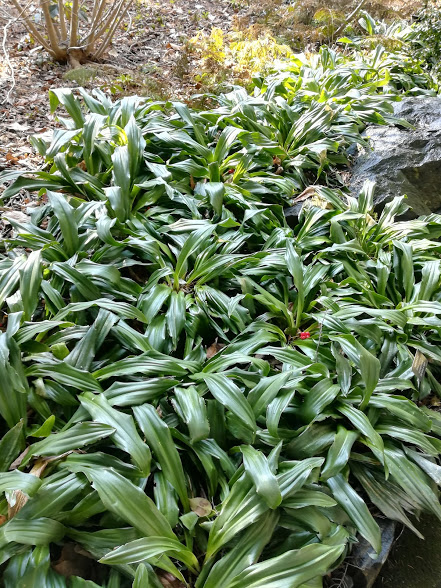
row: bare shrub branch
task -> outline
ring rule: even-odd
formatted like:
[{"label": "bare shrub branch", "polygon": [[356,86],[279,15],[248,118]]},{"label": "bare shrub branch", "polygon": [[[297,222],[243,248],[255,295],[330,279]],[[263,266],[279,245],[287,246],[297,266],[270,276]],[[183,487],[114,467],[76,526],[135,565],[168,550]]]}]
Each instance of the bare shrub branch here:
[{"label": "bare shrub branch", "polygon": [[[42,23],[38,24],[34,22],[32,12],[28,6],[24,8],[20,6],[19,0],[6,0],[9,5],[17,10],[24,25],[33,38],[55,59],[62,62],[70,61],[71,65],[75,66],[82,62],[100,58],[108,47],[118,27],[134,0],[72,0],[71,10],[68,10],[64,0],[55,0],[58,7],[58,16],[52,16],[51,11],[52,0],[40,0],[39,4],[43,15]],[[87,26],[80,17],[82,11],[86,11],[90,16]],[[94,48],[98,45],[98,49]]]},{"label": "bare shrub branch", "polygon": [[62,42],[66,42],[68,37],[68,33],[67,31],[65,13],[64,0],[58,0],[58,5],[60,24],[60,38]]},{"label": "bare shrub branch", "polygon": [[101,45],[96,52],[97,58],[101,57],[103,53],[106,49],[110,43],[115,33],[117,27],[120,23],[122,19],[127,11],[131,2],[131,0],[124,4],[124,0],[122,0],[118,12],[115,16],[113,23],[110,28],[106,36],[103,40]]},{"label": "bare shrub branch", "polygon": [[63,59],[65,56],[65,52],[63,52],[59,45],[58,41],[59,37],[56,32],[56,30],[51,17],[49,8],[50,4],[50,0],[41,0],[40,4],[45,18],[47,32],[49,39],[50,45],[55,55],[56,59]]},{"label": "bare shrub branch", "polygon": [[12,4],[18,11],[20,14],[19,18],[23,20],[25,26],[28,31],[35,39],[40,44],[55,58],[55,54],[50,45],[43,37],[39,32],[35,26],[30,19],[28,12],[22,10],[21,6],[17,0],[9,0]]},{"label": "bare shrub branch", "polygon": [[70,31],[70,47],[77,47],[78,43],[78,20],[79,0],[73,0],[72,7],[72,11]]}]

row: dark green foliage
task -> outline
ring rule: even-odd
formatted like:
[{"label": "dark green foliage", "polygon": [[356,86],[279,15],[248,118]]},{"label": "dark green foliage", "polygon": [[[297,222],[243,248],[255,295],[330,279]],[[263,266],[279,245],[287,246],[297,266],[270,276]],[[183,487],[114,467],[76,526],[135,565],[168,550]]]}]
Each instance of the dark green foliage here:
[{"label": "dark green foliage", "polygon": [[[70,115],[49,145],[33,140],[49,163],[50,170],[20,177],[6,189],[6,198],[25,186],[47,197],[26,225],[14,223],[15,233],[0,260],[0,302],[8,313],[7,329],[0,336],[0,413],[5,434],[0,443],[0,513],[7,519],[0,529],[3,586],[97,586],[80,578],[64,579],[49,566],[62,545],[73,542],[91,554],[104,574],[101,587],[157,587],[166,573],[195,588],[319,587],[326,572],[338,565],[359,533],[380,550],[380,532],[370,507],[416,530],[409,516],[426,510],[441,519],[437,486],[440,482],[441,417],[420,403],[440,394],[441,354],[440,215],[407,222],[394,220],[407,209],[402,196],[388,204],[378,219],[373,212],[373,186],[367,184],[357,201],[339,191],[338,165],[346,161],[346,147],[361,140],[360,132],[367,122],[394,123],[390,102],[404,86],[372,65],[347,66],[327,48],[309,62],[294,61],[290,70],[261,82],[255,97],[239,89],[221,98],[215,110],[196,113],[183,104],[162,104],[132,97],[113,103],[101,92],[81,93],[84,104],[70,91],[52,91],[52,106],[62,103]],[[306,185],[319,182],[295,229],[288,228],[282,210]],[[7,471],[26,445],[28,451]],[[393,94],[379,94],[385,85]]]}]

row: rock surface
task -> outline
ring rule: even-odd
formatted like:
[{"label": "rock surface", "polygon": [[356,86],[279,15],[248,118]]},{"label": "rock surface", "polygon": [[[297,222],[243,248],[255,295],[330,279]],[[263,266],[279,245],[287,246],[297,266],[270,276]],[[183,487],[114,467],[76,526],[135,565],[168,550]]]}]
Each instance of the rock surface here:
[{"label": "rock surface", "polygon": [[395,196],[407,195],[409,204],[416,215],[424,215],[441,210],[441,99],[436,97],[412,97],[395,104],[394,112],[397,117],[404,118],[416,128],[411,129],[396,127],[372,126],[367,128],[366,133],[372,149],[361,149],[352,170],[350,189],[354,196],[358,194],[366,179],[376,181],[375,205],[380,209]]},{"label": "rock surface", "polygon": [[299,202],[294,205],[290,207],[284,209],[285,218],[289,226],[293,228],[297,225],[300,213],[305,202]]},{"label": "rock surface", "polygon": [[369,543],[363,538],[359,537],[359,543],[354,546],[350,558],[351,565],[349,574],[352,579],[354,588],[372,588],[376,579],[387,559],[391,550],[395,536],[396,522],[385,519],[377,519],[381,532],[381,552],[376,557],[374,550]]}]

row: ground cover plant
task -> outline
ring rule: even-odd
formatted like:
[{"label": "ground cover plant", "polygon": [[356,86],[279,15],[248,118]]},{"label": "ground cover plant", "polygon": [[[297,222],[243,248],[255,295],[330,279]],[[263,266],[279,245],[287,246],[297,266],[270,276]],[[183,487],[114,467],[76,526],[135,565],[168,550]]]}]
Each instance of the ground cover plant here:
[{"label": "ground cover plant", "polygon": [[[419,20],[412,24],[404,20],[384,21],[375,19],[367,11],[361,10],[349,21],[344,20],[341,30],[327,8],[322,11],[329,21],[325,28],[332,24],[335,33],[319,38],[335,41],[339,50],[335,57],[322,65],[323,69],[340,70],[346,64],[347,69],[353,64],[356,72],[364,76],[365,86],[352,79],[349,88],[354,86],[370,93],[375,92],[382,87],[388,92],[392,89],[388,83],[391,79],[394,91],[412,90],[420,94],[424,88],[432,90],[437,87],[434,64],[437,60],[437,50],[434,42],[436,25],[429,22],[425,11],[419,12]],[[245,27],[247,21],[237,19],[233,24],[232,30],[227,33],[218,28],[213,28],[210,34],[201,31],[183,46],[181,57],[175,65],[175,72],[183,79],[192,80],[199,92],[220,94],[220,90],[239,85],[252,92],[258,77],[266,78],[269,72],[287,68],[287,61],[296,62],[296,49],[299,45],[271,32],[271,28],[258,23]],[[318,52],[310,49],[319,44],[302,40],[300,47],[308,47],[305,60],[318,60]],[[322,74],[314,64],[312,76],[320,83]],[[302,71],[291,68],[303,83],[308,76]],[[278,17],[286,26],[286,20],[282,12]],[[374,87],[370,75],[377,79],[378,86]],[[364,68],[370,68],[370,74],[359,66],[364,63]],[[436,9],[430,13],[435,22]],[[311,29],[319,35],[320,27]]]},{"label": "ground cover plant", "polygon": [[440,69],[439,66],[441,46],[441,41],[439,32],[440,30],[441,6],[438,0],[428,0],[425,4],[424,8],[418,13],[418,21],[415,27],[414,50],[417,56],[426,63],[432,74],[435,78],[439,80]]},{"label": "ground cover plant", "polygon": [[[364,140],[360,134],[367,123],[406,124],[393,118],[391,102],[405,92],[433,92],[431,82],[417,64],[412,67],[382,47],[345,58],[325,46],[317,56],[296,56],[283,72],[257,80],[254,95],[239,89],[220,97],[216,108],[205,111],[133,97],[113,102],[102,92],[51,91],[52,109],[63,106],[69,115],[48,144],[37,136],[33,144],[47,160],[47,169],[33,174],[4,173],[6,199],[24,188],[40,192],[42,202],[25,225],[14,221],[15,235],[5,241],[0,261],[0,302],[2,306],[0,405],[3,435],[0,444],[1,579],[5,588],[32,586],[106,587],[191,586],[198,588],[320,587],[327,572],[338,566],[360,534],[379,552],[382,543],[376,516],[392,518],[418,532],[414,516],[425,510],[441,520],[437,486],[441,481],[441,417],[429,400],[440,393],[441,215],[402,222],[406,199],[398,195],[378,216],[373,210],[373,185],[367,184],[357,200],[343,193],[338,168],[347,161],[347,148]],[[282,210],[310,184],[310,196],[295,227],[287,226]]]}]

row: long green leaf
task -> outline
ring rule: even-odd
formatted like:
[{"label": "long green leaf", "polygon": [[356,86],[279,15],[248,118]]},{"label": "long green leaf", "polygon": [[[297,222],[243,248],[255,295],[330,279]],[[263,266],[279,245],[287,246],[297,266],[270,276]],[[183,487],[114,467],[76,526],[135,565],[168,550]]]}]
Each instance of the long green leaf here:
[{"label": "long green leaf", "polygon": [[270,469],[267,459],[262,453],[251,446],[241,446],[245,470],[250,476],[255,484],[257,493],[262,497],[270,508],[273,509],[280,505],[282,498],[281,492],[278,484],[277,479]]},{"label": "long green leaf", "polygon": [[247,569],[231,582],[227,584],[227,588],[241,588],[245,586],[249,588],[295,588],[319,575],[323,575],[338,559],[344,549],[344,545],[331,546],[316,544],[304,547],[298,550],[288,551],[282,555],[256,564]]},{"label": "long green leaf", "polygon": [[151,453],[149,448],[141,439],[137,431],[132,417],[112,407],[108,402],[103,394],[98,395],[94,395],[90,393],[85,393],[79,398],[82,405],[89,413],[96,422],[105,424],[113,428],[112,438],[116,446],[128,453],[144,475],[148,475],[150,471]]},{"label": "long green leaf", "polygon": [[155,536],[161,536],[176,539],[166,518],[162,515],[153,502],[141,489],[112,469],[94,469],[84,468],[84,472],[98,493],[101,500],[106,508],[119,516],[130,524],[146,537]]},{"label": "long green leaf", "polygon": [[370,513],[366,504],[345,479],[342,473],[328,479],[327,484],[331,490],[335,499],[346,512],[354,523],[358,531],[372,546],[378,555],[381,550],[381,532],[379,527]]},{"label": "long green leaf", "polygon": [[153,536],[151,537],[139,539],[126,544],[112,551],[103,557],[99,562],[110,564],[122,564],[137,563],[154,557],[164,553],[177,559],[193,569],[198,569],[199,565],[197,560],[194,554],[177,540],[166,537],[157,537]]},{"label": "long green leaf", "polygon": [[256,424],[254,414],[247,400],[237,385],[233,381],[223,374],[204,374],[203,377],[210,391],[217,400],[227,408],[242,422],[245,427],[255,434],[256,430]]},{"label": "long green leaf", "polygon": [[64,196],[58,193],[47,190],[47,195],[54,213],[58,220],[61,232],[63,236],[63,242],[66,252],[69,257],[73,256],[78,251],[79,243],[78,227],[73,209]]},{"label": "long green leaf", "polygon": [[115,428],[107,424],[88,422],[76,424],[72,427],[64,431],[57,433],[53,433],[42,440],[30,446],[30,448],[24,460],[23,464],[27,463],[32,456],[52,456],[61,455],[69,451],[75,450],[96,442],[106,437],[111,435],[115,432]]},{"label": "long green leaf", "polygon": [[184,472],[180,458],[169,429],[165,422],[160,418],[157,412],[151,404],[145,404],[133,408],[134,415],[157,459],[166,478],[177,492],[186,511],[189,510],[189,503]]}]

